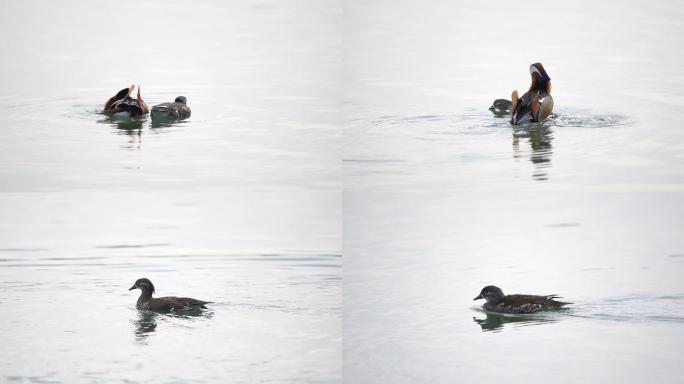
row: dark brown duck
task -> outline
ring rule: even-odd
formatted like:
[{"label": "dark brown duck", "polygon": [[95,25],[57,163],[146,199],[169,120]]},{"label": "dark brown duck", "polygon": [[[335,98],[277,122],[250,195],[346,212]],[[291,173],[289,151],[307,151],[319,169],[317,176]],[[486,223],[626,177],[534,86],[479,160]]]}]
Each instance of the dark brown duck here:
[{"label": "dark brown duck", "polygon": [[523,295],[519,294],[509,295],[505,295],[501,289],[495,286],[486,286],[481,291],[479,295],[472,300],[486,299],[483,309],[494,312],[520,314],[531,313],[548,310],[559,309],[565,305],[572,304],[567,302],[556,301],[555,299],[560,297],[556,295]]},{"label": "dark brown duck", "polygon": [[183,96],[179,96],[172,102],[168,102],[153,106],[151,112],[151,117],[156,120],[181,120],[190,117],[191,113],[191,109],[187,105],[187,99]]},{"label": "dark brown duck", "polygon": [[154,286],[150,280],[146,278],[142,278],[137,280],[129,290],[138,289],[142,290],[137,302],[137,308],[142,310],[161,311],[167,311],[190,310],[200,308],[206,308],[205,304],[212,303],[196,299],[184,297],[177,297],[173,296],[167,297],[153,298],[152,296],[155,291]]},{"label": "dark brown duck", "polygon": [[500,99],[495,100],[490,109],[496,114],[511,113],[510,124],[517,125],[530,122],[541,122],[548,118],[552,113],[554,103],[551,94],[551,80],[549,76],[541,63],[535,63],[530,65],[529,70],[531,77],[531,84],[529,90],[520,98],[517,89],[513,91],[511,96],[512,100]]},{"label": "dark brown duck", "polygon": [[[147,105],[143,100],[140,93],[140,87],[133,84],[129,88],[120,90],[117,94],[110,98],[105,104],[103,111],[105,115],[116,117],[137,117],[149,113],[149,109]],[[137,87],[137,94],[135,99],[131,96]]]}]

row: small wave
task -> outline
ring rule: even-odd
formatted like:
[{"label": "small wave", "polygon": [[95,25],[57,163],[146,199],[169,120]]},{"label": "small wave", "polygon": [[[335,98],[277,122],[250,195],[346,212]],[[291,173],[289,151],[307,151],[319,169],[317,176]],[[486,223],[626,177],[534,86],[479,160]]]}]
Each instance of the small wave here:
[{"label": "small wave", "polygon": [[583,318],[623,322],[643,322],[656,321],[679,322],[684,323],[684,313],[681,308],[684,308],[684,294],[669,294],[667,295],[633,295],[603,299],[600,303],[591,304],[587,303],[583,304],[576,304],[572,316]]},{"label": "small wave", "polygon": [[577,227],[581,225],[580,223],[574,222],[564,222],[560,223],[550,224],[546,225],[547,228],[560,228]]},{"label": "small wave", "polygon": [[633,125],[635,122],[632,118],[618,114],[600,114],[587,110],[561,109],[549,120],[551,124],[557,127],[597,128],[605,128]]},{"label": "small wave", "polygon": [[604,302],[613,303],[625,303],[638,301],[639,302],[653,302],[659,300],[680,300],[684,299],[684,295],[680,294],[675,295],[664,295],[656,296],[638,295],[634,295],[622,297],[605,299]]},{"label": "small wave", "polygon": [[18,252],[35,252],[44,251],[47,249],[39,248],[0,248],[0,252],[9,252],[13,253]]},{"label": "small wave", "polygon": [[467,110],[461,113],[450,115],[391,116],[381,116],[370,122],[376,126],[421,125],[439,126],[439,133],[480,134],[491,132],[491,128],[514,128],[519,131],[524,131],[541,126],[552,127],[606,128],[631,125],[635,123],[634,119],[624,115],[616,114],[597,113],[587,110],[564,108],[558,110],[547,120],[539,124],[535,123],[512,126],[509,122],[509,114],[494,114],[485,110]]},{"label": "small wave", "polygon": [[167,247],[173,245],[170,243],[151,243],[149,244],[122,244],[106,245],[96,246],[93,248],[104,249],[136,249],[154,247]]}]

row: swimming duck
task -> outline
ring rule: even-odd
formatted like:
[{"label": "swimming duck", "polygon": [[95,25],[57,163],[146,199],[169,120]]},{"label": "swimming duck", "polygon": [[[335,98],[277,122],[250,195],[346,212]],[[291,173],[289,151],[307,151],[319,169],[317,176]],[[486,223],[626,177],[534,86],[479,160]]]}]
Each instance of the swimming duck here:
[{"label": "swimming duck", "polygon": [[180,120],[190,117],[191,113],[191,109],[187,105],[187,99],[183,96],[178,96],[173,103],[169,102],[153,106],[151,112],[151,116],[153,119]]},{"label": "swimming duck", "polygon": [[512,102],[510,100],[502,99],[496,99],[490,107],[489,110],[493,111],[496,114],[502,114],[507,113],[511,111]]},{"label": "swimming duck", "polygon": [[142,278],[137,280],[129,290],[137,289],[141,289],[141,294],[137,301],[137,308],[142,310],[161,311],[166,311],[189,310],[200,308],[206,308],[204,304],[209,304],[210,302],[184,297],[168,297],[152,298],[152,295],[155,291],[154,286],[150,280],[146,278]]},{"label": "swimming duck", "polygon": [[[149,113],[148,107],[141,97],[140,91],[140,87],[133,84],[128,88],[121,90],[114,96],[109,99],[105,104],[103,112],[105,115],[117,117],[137,117]],[[137,87],[137,95],[134,100],[131,96],[135,89]]]},{"label": "swimming duck", "polygon": [[560,297],[556,295],[548,295],[544,296],[534,295],[505,295],[501,289],[495,286],[486,286],[481,291],[479,295],[472,300],[485,299],[486,303],[483,305],[483,309],[494,312],[521,314],[532,313],[547,310],[558,309],[565,305],[572,304],[567,302],[562,302],[553,300]]},{"label": "swimming duck", "polygon": [[551,115],[553,107],[553,99],[550,94],[551,90],[550,78],[541,63],[533,63],[529,69],[532,81],[529,90],[521,97],[518,96],[518,90],[513,90],[510,109],[512,116],[510,122],[514,125],[518,125],[527,122],[541,122]]}]

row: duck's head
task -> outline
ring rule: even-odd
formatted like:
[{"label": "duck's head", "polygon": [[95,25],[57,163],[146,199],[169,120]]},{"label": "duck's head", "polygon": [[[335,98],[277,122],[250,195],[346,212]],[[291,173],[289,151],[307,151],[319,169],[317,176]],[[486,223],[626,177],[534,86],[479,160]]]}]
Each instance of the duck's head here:
[{"label": "duck's head", "polygon": [[531,64],[529,69],[531,76],[532,80],[532,84],[530,89],[541,88],[546,88],[546,86],[551,80],[541,63],[535,63]]},{"label": "duck's head", "polygon": [[146,278],[139,278],[134,284],[130,289],[129,287],[129,291],[135,289],[140,289],[144,292],[148,292],[152,293],[156,292],[154,286],[150,280]]},{"label": "duck's head", "polygon": [[186,97],[182,96],[178,96],[174,101],[178,103],[187,104],[187,101]]},{"label": "duck's head", "polygon": [[495,304],[504,298],[504,294],[501,289],[492,285],[490,285],[483,288],[478,296],[473,299],[474,300],[484,299],[490,304]]}]

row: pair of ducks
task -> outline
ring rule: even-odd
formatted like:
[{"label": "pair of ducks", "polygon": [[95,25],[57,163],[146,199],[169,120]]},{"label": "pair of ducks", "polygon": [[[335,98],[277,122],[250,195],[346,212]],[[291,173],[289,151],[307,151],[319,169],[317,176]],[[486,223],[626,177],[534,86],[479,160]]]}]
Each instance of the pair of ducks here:
[{"label": "pair of ducks", "polygon": [[554,103],[551,94],[550,96],[551,88],[550,78],[541,63],[535,63],[530,65],[529,70],[531,77],[531,85],[528,91],[520,98],[517,90],[512,91],[511,100],[501,99],[497,99],[489,109],[496,113],[511,113],[510,124],[517,125],[530,122],[542,122],[551,115]]},{"label": "pair of ducks", "polygon": [[[542,122],[551,115],[554,103],[551,94],[551,85],[549,76],[541,63],[532,63],[529,68],[531,83],[529,90],[520,98],[517,90],[512,91],[511,100],[497,99],[489,109],[496,113],[511,113],[510,124],[517,125],[530,122]],[[485,286],[474,300],[486,299],[483,309],[494,312],[520,314],[532,313],[547,310],[558,309],[571,303],[554,300],[560,296],[554,295],[505,295],[499,287],[493,286]]]},{"label": "pair of ducks", "polygon": [[[529,122],[542,122],[551,115],[554,103],[551,94],[551,80],[541,63],[534,63],[528,68],[531,75],[531,85],[528,91],[520,98],[517,90],[512,91],[511,100],[497,99],[489,109],[497,113],[511,112],[510,124],[517,125]],[[141,98],[139,85],[131,85],[128,89],[123,89],[105,103],[103,113],[109,116],[126,117],[137,117],[149,113],[149,109],[146,103]],[[152,107],[151,113],[152,119],[181,120],[187,118],[191,115],[191,111],[184,96],[179,96],[171,103],[163,103]],[[131,96],[137,87],[137,94],[135,99]]]},{"label": "pair of ducks", "polygon": [[[141,97],[139,85],[132,84],[129,88],[122,89],[115,95],[106,102],[103,110],[103,114],[114,117],[138,117],[150,113],[148,106]],[[153,106],[151,110],[151,117],[156,120],[180,120],[188,118],[191,114],[191,110],[187,105],[187,99],[183,96],[178,96],[174,101],[160,104]],[[135,99],[132,96],[137,88],[137,94]]]},{"label": "pair of ducks", "polygon": [[[549,76],[541,63],[532,63],[529,68],[531,79],[531,85],[528,91],[520,98],[517,90],[512,91],[511,100],[497,99],[489,109],[496,113],[511,113],[510,124],[517,125],[530,122],[542,122],[551,115],[554,103],[551,94],[551,85]],[[515,294],[506,296],[499,287],[490,285],[483,288],[480,294],[472,300],[486,299],[483,309],[489,311],[502,313],[523,314],[533,313],[548,310],[558,309],[572,303],[557,301],[558,295],[525,295]]]},{"label": "pair of ducks", "polygon": [[[505,295],[501,289],[495,286],[485,286],[474,300],[486,299],[483,309],[494,312],[520,314],[525,314],[538,312],[546,310],[558,309],[571,303],[554,300],[560,296],[554,295]],[[136,307],[142,310],[146,310],[166,312],[170,311],[191,310],[202,308],[206,309],[205,305],[211,302],[185,297],[178,297],[172,296],[168,297],[152,298],[155,288],[150,279],[142,278],[137,280],[129,290],[140,289],[141,293],[137,301]]]},{"label": "pair of ducks", "polygon": [[[511,124],[517,125],[529,122],[541,122],[551,115],[553,107],[553,99],[550,94],[551,90],[550,78],[541,63],[533,63],[529,69],[532,80],[530,89],[520,98],[516,89],[512,93],[512,100],[496,99],[490,109],[496,113],[511,112]],[[571,303],[554,300],[560,296],[554,295],[505,295],[501,289],[495,286],[485,286],[474,300],[486,299],[483,309],[494,312],[520,314],[533,313],[546,310],[558,309]],[[154,286],[149,279],[141,278],[128,290],[141,289],[141,294],[137,302],[137,309],[160,311],[187,310],[198,308],[204,308],[209,302],[190,298],[176,297],[153,298]],[[105,106],[105,114],[113,115],[119,113],[133,117],[139,116],[148,113],[148,108],[140,96],[140,89],[138,85],[136,100],[130,96],[134,89],[133,85],[127,89],[123,89],[108,101]],[[179,96],[174,103],[163,103],[152,108],[152,118],[156,114],[164,118],[183,119],[190,116],[190,110],[187,106],[185,97]]]}]

